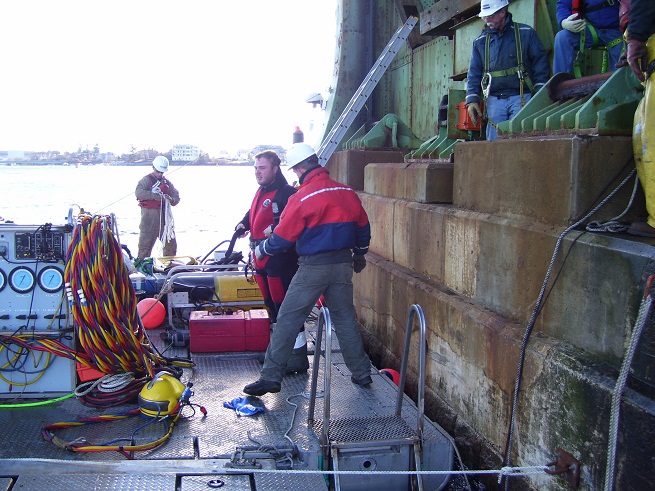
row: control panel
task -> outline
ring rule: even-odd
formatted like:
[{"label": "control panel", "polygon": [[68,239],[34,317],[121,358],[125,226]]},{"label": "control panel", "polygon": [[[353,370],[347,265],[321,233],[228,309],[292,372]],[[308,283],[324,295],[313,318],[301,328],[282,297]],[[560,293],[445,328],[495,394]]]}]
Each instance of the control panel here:
[{"label": "control panel", "polygon": [[39,225],[19,225],[11,223],[0,223],[0,334],[11,334],[19,331],[26,332],[48,332],[69,327],[72,321],[67,319],[66,304],[64,300],[64,274],[66,253],[70,240],[72,229],[71,225],[55,226],[51,224]]}]

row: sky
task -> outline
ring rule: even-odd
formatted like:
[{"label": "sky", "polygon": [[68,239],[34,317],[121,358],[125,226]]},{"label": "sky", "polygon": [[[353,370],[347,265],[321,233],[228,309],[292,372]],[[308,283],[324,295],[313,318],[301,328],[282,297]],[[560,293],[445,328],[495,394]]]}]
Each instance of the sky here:
[{"label": "sky", "polygon": [[250,0],[246,2],[229,2],[225,0],[82,0],[22,0],[0,2],[0,72],[0,150],[49,151],[73,152],[98,145],[101,152],[126,153],[133,147],[167,152],[176,144],[192,144],[215,157],[222,149],[229,152],[258,145],[290,146],[295,125],[302,128],[310,145],[319,133],[308,126],[322,122],[321,111],[304,101],[316,91],[327,96],[334,67],[337,0]]}]

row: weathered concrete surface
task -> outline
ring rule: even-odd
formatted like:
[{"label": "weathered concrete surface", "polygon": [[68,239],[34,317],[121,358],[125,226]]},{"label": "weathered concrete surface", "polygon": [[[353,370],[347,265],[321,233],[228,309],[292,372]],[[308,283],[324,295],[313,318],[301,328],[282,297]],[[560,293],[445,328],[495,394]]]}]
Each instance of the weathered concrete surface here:
[{"label": "weathered concrete surface", "polygon": [[[509,217],[523,217],[547,224],[567,226],[585,213],[621,181],[616,176],[624,177],[632,167],[630,163],[632,154],[631,139],[627,137],[576,137],[567,139],[501,140],[493,142],[468,142],[458,143],[455,148],[455,181],[453,200],[454,205],[460,208]],[[628,204],[633,186],[629,185],[594,218],[604,220],[617,216]]]},{"label": "weathered concrete surface", "polygon": [[364,191],[371,194],[406,199],[421,203],[452,203],[453,163],[415,163],[400,165],[396,163],[371,163],[365,167],[364,182]]},{"label": "weathered concrete surface", "polygon": [[364,168],[371,163],[397,163],[403,167],[404,157],[403,152],[393,150],[381,151],[345,150],[333,153],[326,166],[330,173],[331,178],[348,185],[357,190],[364,190]]},{"label": "weathered concrete surface", "polygon": [[371,221],[372,231],[371,252],[409,269],[510,319],[526,325],[532,316],[552,259],[556,255],[540,314],[536,319],[536,330],[555,338],[563,340],[612,364],[617,365],[623,354],[628,328],[633,325],[647,275],[655,272],[653,240],[634,241],[598,234],[585,234],[575,231],[563,238],[557,254],[555,254],[559,230],[525,220],[516,220],[447,207],[361,194],[362,201]]},{"label": "weathered concrete surface", "polygon": [[371,229],[377,232],[372,235],[369,250],[386,258],[393,259],[394,255],[394,228],[396,221],[394,216],[395,204],[396,200],[370,195],[359,195],[362,199],[362,203],[369,217],[369,221],[371,225]]},{"label": "weathered concrete surface", "polygon": [[[508,141],[462,145],[468,149],[456,158],[454,172],[454,205],[423,203],[402,196],[420,177],[399,166],[372,165],[367,170],[366,189],[377,193],[359,193],[371,220],[373,238],[368,266],[355,280],[357,309],[376,366],[398,368],[409,306],[415,302],[423,306],[428,324],[427,388],[429,415],[453,433],[470,466],[497,469],[507,436],[514,385],[525,329],[534,321],[523,367],[512,458],[514,465],[542,465],[553,460],[559,446],[583,462],[582,489],[601,489],[604,479],[612,389],[635,323],[648,276],[655,273],[655,240],[572,230],[562,233],[576,217],[609,192],[614,176],[621,175],[626,139],[603,137],[595,139],[548,140],[542,142]],[[634,483],[653,483],[655,475],[649,456],[655,454],[655,361],[655,327],[651,318],[642,338],[623,399],[617,453],[617,489],[639,489]],[[624,209],[633,186],[629,184],[596,219],[614,218]],[[530,489],[567,489],[565,482],[548,476],[527,479]],[[410,351],[411,383],[416,384],[417,344]]]},{"label": "weathered concrete surface", "polygon": [[[409,305],[420,304],[425,312],[427,330],[426,405],[429,416],[458,438],[458,445],[464,454],[477,458],[480,465],[499,466],[499,453],[506,440],[517,368],[524,332],[523,327],[392,262],[371,254],[366,269],[354,277],[357,307],[365,332],[365,338],[376,366],[399,369]],[[562,448],[583,462],[582,489],[602,489],[604,478],[609,421],[615,371],[605,364],[591,361],[584,352],[564,342],[541,334],[533,333],[526,353],[514,435],[513,462],[522,465],[543,465],[554,460],[557,448]],[[622,403],[617,466],[617,483],[629,482],[631,486],[616,489],[641,489],[633,487],[636,482],[647,483],[652,473],[650,460],[655,451],[655,403],[628,388]],[[410,371],[406,391],[415,398],[418,372],[418,329],[413,336],[408,363]],[[569,489],[565,483],[545,476],[532,479],[530,489]]]}]

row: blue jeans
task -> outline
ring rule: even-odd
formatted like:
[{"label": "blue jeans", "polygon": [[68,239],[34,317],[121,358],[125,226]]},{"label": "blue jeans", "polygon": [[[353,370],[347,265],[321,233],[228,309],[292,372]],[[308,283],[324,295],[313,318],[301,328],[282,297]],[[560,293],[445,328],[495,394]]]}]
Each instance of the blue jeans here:
[{"label": "blue jeans", "polygon": [[[510,96],[505,98],[500,98],[490,95],[486,101],[488,123],[486,127],[486,140],[495,140],[497,137],[497,129],[493,125],[513,118],[522,108],[521,95]],[[523,94],[523,102],[526,103],[531,99],[531,94],[529,91]]]},{"label": "blue jeans", "polygon": [[[573,73],[573,66],[574,60],[579,50],[580,42],[580,33],[573,33],[564,29],[556,33],[554,44],[554,49],[553,70],[554,74],[562,72]],[[598,36],[600,45],[603,46],[615,39],[620,38],[622,33],[617,29],[596,29]],[[609,62],[608,70],[615,70],[624,44],[620,43],[608,50]],[[593,37],[587,27],[585,37],[585,48],[590,48],[593,43]]]},{"label": "blue jeans", "polygon": [[266,353],[263,367],[261,371],[261,379],[280,382],[284,376],[286,364],[292,352],[297,334],[322,293],[326,301],[345,363],[355,378],[359,379],[370,374],[371,362],[364,349],[358,326],[353,302],[352,263],[343,263],[319,265],[309,265],[301,263],[298,270],[292,280],[279,311],[276,326],[274,330]]}]

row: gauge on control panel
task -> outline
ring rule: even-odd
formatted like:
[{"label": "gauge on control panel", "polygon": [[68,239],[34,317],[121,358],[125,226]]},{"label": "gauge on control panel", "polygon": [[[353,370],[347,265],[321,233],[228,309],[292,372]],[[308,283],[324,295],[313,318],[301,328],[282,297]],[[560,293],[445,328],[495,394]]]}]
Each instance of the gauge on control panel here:
[{"label": "gauge on control panel", "polygon": [[37,279],[39,287],[44,291],[48,293],[55,293],[61,290],[64,282],[63,273],[59,268],[52,266],[47,266],[40,271]]},{"label": "gauge on control panel", "polygon": [[7,283],[7,278],[5,272],[2,270],[0,270],[0,291],[2,291],[5,287]]},{"label": "gauge on control panel", "polygon": [[8,280],[10,287],[16,292],[21,294],[30,292],[35,287],[35,276],[33,271],[26,267],[17,267],[10,272]]}]

